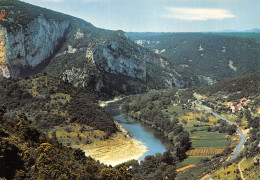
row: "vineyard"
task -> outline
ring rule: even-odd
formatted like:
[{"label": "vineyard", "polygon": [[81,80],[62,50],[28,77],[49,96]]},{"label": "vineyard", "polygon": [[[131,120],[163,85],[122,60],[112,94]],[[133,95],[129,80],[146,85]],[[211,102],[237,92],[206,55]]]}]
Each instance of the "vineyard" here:
[{"label": "vineyard", "polygon": [[195,148],[197,149],[193,149],[189,151],[189,155],[192,156],[212,156],[223,152],[223,149],[211,148]]}]

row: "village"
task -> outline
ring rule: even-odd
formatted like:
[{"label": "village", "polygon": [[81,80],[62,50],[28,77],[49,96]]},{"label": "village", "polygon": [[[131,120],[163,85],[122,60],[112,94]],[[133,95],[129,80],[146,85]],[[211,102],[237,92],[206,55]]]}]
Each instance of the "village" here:
[{"label": "village", "polygon": [[244,98],[240,100],[240,103],[236,102],[230,102],[228,103],[228,107],[229,107],[231,112],[234,113],[235,113],[242,110],[242,109],[248,105],[251,101],[249,99],[245,98]]}]

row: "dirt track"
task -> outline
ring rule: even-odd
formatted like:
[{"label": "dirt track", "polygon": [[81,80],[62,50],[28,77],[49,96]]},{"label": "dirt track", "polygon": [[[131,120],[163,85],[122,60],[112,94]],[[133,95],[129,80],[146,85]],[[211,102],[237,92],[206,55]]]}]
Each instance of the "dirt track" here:
[{"label": "dirt track", "polygon": [[185,166],[176,170],[178,172],[180,172],[192,167],[195,167],[195,165],[191,164],[186,166]]}]

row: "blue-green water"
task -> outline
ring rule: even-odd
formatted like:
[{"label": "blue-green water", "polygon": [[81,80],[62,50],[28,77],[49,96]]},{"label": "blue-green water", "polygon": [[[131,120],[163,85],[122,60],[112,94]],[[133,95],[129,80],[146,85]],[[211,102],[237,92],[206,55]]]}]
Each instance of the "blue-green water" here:
[{"label": "blue-green water", "polygon": [[120,111],[119,106],[120,102],[118,100],[117,102],[113,102],[108,104],[106,107],[107,112],[125,128],[130,134],[132,138],[142,142],[147,148],[148,150],[139,160],[143,160],[145,156],[150,155],[154,155],[157,153],[161,153],[165,152],[167,148],[170,144],[168,140],[163,137],[160,133],[149,126],[141,122],[130,117],[128,117]]}]

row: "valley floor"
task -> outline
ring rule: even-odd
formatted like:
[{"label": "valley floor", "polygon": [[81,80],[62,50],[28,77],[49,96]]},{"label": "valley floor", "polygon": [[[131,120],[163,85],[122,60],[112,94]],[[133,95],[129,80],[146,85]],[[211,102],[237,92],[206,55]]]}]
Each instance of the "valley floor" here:
[{"label": "valley floor", "polygon": [[80,145],[76,147],[83,149],[85,153],[88,156],[90,156],[99,161],[105,164],[114,166],[127,161],[134,159],[138,159],[142,157],[143,155],[147,150],[146,146],[144,146],[141,142],[136,140],[129,137],[124,137],[126,136],[122,133],[116,133],[110,138],[106,140],[101,140],[88,145]]}]

